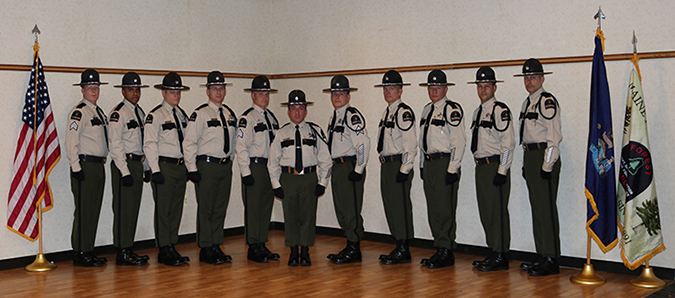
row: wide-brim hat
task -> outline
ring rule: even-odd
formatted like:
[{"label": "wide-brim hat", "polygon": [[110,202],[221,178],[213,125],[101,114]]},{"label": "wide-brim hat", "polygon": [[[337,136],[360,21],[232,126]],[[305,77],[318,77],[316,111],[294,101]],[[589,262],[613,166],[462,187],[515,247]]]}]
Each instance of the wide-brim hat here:
[{"label": "wide-brim hat", "polygon": [[335,75],[331,80],[331,87],[326,89],[323,89],[323,92],[345,91],[355,91],[359,89],[355,88],[351,88],[349,84],[349,80],[343,75]]},{"label": "wide-brim hat", "polygon": [[291,91],[288,96],[288,102],[282,103],[281,104],[282,106],[301,105],[311,105],[314,103],[312,102],[307,102],[305,98],[305,93],[301,90],[296,90],[298,89]]},{"label": "wide-brim hat", "polygon": [[73,86],[82,86],[80,87],[87,85],[104,85],[109,83],[107,82],[102,82],[101,83],[99,74],[96,70],[92,69],[87,69],[81,73],[81,82],[79,83],[74,83]]},{"label": "wide-brim hat", "polygon": [[205,87],[209,87],[213,85],[232,85],[232,83],[227,83],[223,74],[219,71],[213,71],[208,74],[207,78],[207,82],[206,84],[202,84],[199,86]]},{"label": "wide-brim hat", "polygon": [[253,79],[251,88],[245,88],[244,91],[254,92],[258,91],[258,92],[262,91],[263,92],[275,92],[279,91],[276,89],[272,89],[271,86],[269,79],[266,76],[260,75],[258,76],[257,76]]},{"label": "wide-brim hat", "polygon": [[474,84],[491,82],[496,83],[500,83],[505,82],[500,80],[496,80],[495,72],[492,68],[487,66],[482,66],[484,67],[479,68],[476,74],[476,80],[472,82],[468,82],[468,84]]},{"label": "wide-brim hat", "polygon": [[122,84],[120,85],[114,85],[114,87],[119,88],[145,88],[150,86],[148,85],[142,85],[140,77],[137,73],[133,72],[128,72],[123,76],[122,80]]},{"label": "wide-brim hat", "polygon": [[522,73],[518,74],[514,74],[514,77],[524,76],[531,75],[543,75],[552,74],[552,72],[544,72],[543,67],[543,65],[538,60],[534,58],[529,58],[531,59],[526,60],[522,68]]},{"label": "wide-brim hat", "polygon": [[404,83],[400,74],[395,70],[389,70],[383,75],[382,82],[381,84],[374,85],[375,87],[394,86],[408,86],[412,84],[408,83]]},{"label": "wide-brim hat", "polygon": [[154,85],[154,88],[164,90],[188,90],[191,88],[189,87],[184,85],[183,86],[181,77],[175,72],[171,72],[164,76],[162,84],[158,84]]},{"label": "wide-brim hat", "polygon": [[419,86],[453,86],[456,84],[451,82],[447,82],[447,78],[445,73],[441,70],[436,69],[431,71],[428,75],[427,82],[425,83],[419,83]]}]

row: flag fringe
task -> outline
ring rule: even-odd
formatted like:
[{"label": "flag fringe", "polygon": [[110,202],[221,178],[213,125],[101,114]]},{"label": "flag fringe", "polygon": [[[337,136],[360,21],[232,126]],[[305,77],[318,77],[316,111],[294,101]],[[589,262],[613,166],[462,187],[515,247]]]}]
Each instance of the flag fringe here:
[{"label": "flag fringe", "polygon": [[653,257],[662,252],[666,250],[666,248],[664,244],[663,243],[657,247],[637,260],[633,263],[630,263],[630,262],[626,257],[623,251],[623,245],[621,245],[622,253],[621,251],[621,256],[625,266],[631,270],[633,270],[637,269],[643,264],[647,261],[651,260]]},{"label": "flag fringe", "polygon": [[21,236],[27,240],[32,241],[30,242],[34,242],[39,238],[31,238],[31,237],[24,234],[14,229],[9,225],[5,226],[11,231]]},{"label": "flag fringe", "polygon": [[597,205],[592,194],[585,187],[585,194],[595,214],[592,218],[587,221],[586,226],[587,233],[593,238],[601,250],[606,253],[615,248],[618,243],[618,238],[613,241],[609,244],[605,246],[600,239],[590,227],[590,226],[599,216],[599,212],[597,208]]}]

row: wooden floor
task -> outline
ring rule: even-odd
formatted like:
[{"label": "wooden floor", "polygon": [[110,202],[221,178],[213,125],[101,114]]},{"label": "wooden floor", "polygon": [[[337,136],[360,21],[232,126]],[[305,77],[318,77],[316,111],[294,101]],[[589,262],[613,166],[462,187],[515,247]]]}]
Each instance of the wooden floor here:
[{"label": "wooden floor", "polygon": [[100,268],[73,267],[71,262],[61,262],[55,271],[44,273],[30,273],[22,269],[0,271],[0,297],[152,297],[235,297],[268,296],[285,297],[293,296],[352,297],[522,297],[643,297],[655,291],[631,286],[628,282],[633,276],[605,273],[599,273],[609,281],[602,286],[584,286],[571,283],[569,279],[579,269],[562,269],[559,275],[535,278],[518,269],[519,262],[510,262],[510,270],[490,273],[480,272],[472,267],[471,262],[478,258],[472,255],[456,254],[456,263],[454,267],[432,270],[419,265],[420,260],[433,254],[432,250],[412,248],[413,260],[412,264],[394,265],[381,265],[378,261],[378,256],[391,250],[393,245],[371,242],[362,242],[364,261],[359,264],[335,265],[327,261],[326,255],[340,250],[344,245],[344,238],[316,236],[316,245],[310,248],[313,263],[312,267],[287,267],[288,250],[284,245],[283,231],[271,231],[268,247],[282,256],[282,260],[263,264],[247,261],[243,236],[225,238],[224,251],[233,256],[233,263],[215,266],[198,262],[199,249],[194,243],[178,245],[177,250],[193,260],[188,266],[172,267],[156,264],[157,249],[138,252],[152,256],[148,266],[130,267],[114,265],[114,255],[108,255],[109,264]]}]

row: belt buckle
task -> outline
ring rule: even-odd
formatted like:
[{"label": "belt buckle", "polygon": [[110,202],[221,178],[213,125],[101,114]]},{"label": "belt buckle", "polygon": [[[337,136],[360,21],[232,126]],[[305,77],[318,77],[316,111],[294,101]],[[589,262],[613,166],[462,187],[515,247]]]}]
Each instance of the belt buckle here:
[{"label": "belt buckle", "polygon": [[102,162],[104,165],[106,163],[107,159],[107,157],[103,157]]},{"label": "belt buckle", "polygon": [[298,175],[304,175],[305,174],[304,171],[305,173],[305,168],[303,168],[302,171],[298,172],[296,170],[297,174]]},{"label": "belt buckle", "polygon": [[384,163],[385,162],[385,158],[383,156],[379,156],[379,159],[380,163]]}]

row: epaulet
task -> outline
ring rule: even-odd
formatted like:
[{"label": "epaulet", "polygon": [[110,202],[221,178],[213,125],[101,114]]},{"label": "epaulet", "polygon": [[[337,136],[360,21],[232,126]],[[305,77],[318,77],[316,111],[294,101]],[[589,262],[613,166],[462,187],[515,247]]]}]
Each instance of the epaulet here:
[{"label": "epaulet", "polygon": [[556,98],[550,93],[545,91],[541,93],[542,96],[547,97],[552,97]]},{"label": "epaulet", "polygon": [[228,106],[226,104],[222,104],[223,107],[226,108],[235,119],[235,121],[237,117],[233,110]]},{"label": "epaulet", "polygon": [[195,111],[196,111],[208,106],[208,103],[205,103],[201,105],[196,108]]},{"label": "epaulet", "polygon": [[152,113],[156,111],[160,108],[161,108],[162,104],[160,104],[158,105],[149,112]]},{"label": "epaulet", "polygon": [[[345,113],[343,123],[351,130],[358,134],[365,129],[365,117],[354,107],[349,106],[346,110],[348,113]],[[351,117],[347,117],[349,113],[351,113]]]},{"label": "epaulet", "polygon": [[320,129],[320,126],[312,122],[307,121],[307,122],[309,125]]},{"label": "epaulet", "polygon": [[80,109],[86,106],[86,103],[81,103],[77,105],[76,108]]},{"label": "epaulet", "polygon": [[408,105],[402,102],[401,102],[398,107],[401,108],[412,110],[412,108]]},{"label": "epaulet", "polygon": [[121,103],[117,105],[114,109],[114,111],[120,111],[121,109],[124,105],[124,104],[122,101]]},{"label": "epaulet", "polygon": [[289,121],[288,123],[287,123],[281,126],[283,127],[280,128],[283,128],[291,124]]},{"label": "epaulet", "polygon": [[244,116],[248,116],[246,115],[255,109],[252,107],[251,107],[249,108],[248,109],[244,111],[242,115]]}]

